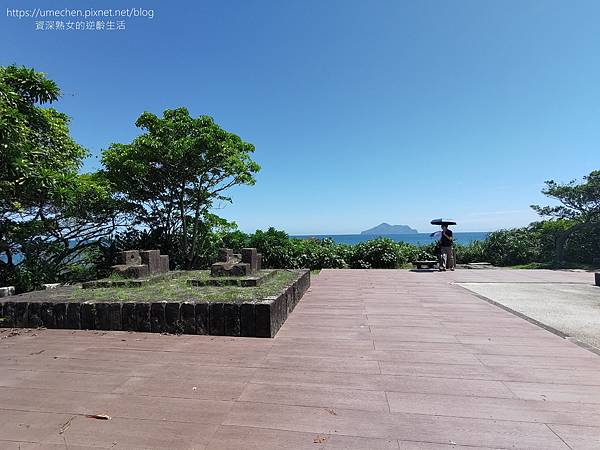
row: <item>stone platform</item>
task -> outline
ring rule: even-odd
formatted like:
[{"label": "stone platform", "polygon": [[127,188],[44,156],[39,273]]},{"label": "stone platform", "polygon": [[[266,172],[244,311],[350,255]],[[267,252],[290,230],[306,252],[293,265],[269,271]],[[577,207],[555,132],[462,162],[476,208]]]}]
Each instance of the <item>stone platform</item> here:
[{"label": "stone platform", "polygon": [[[57,289],[57,297],[50,300],[29,295],[13,296],[0,302],[0,327],[44,327],[54,329],[115,330],[183,334],[200,334],[273,338],[310,285],[310,270],[295,270],[296,275],[292,283],[284,288],[278,295],[250,301],[239,302],[233,301],[214,301],[198,302],[149,300],[145,302],[99,301],[74,301],[66,295],[61,299],[61,291]],[[127,280],[127,282],[136,282],[141,280]]]}]

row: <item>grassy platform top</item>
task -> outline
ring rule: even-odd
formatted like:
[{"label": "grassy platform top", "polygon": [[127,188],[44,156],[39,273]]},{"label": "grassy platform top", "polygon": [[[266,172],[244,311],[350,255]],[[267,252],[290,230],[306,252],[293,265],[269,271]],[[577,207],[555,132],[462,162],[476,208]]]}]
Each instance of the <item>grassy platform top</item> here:
[{"label": "grassy platform top", "polygon": [[259,286],[255,287],[223,286],[212,286],[192,287],[187,285],[187,280],[192,278],[201,279],[209,276],[209,271],[183,271],[170,278],[157,281],[138,287],[127,288],[123,287],[88,289],[83,289],[79,286],[55,289],[46,291],[38,291],[14,297],[11,297],[11,301],[34,301],[81,302],[88,301],[107,302],[111,301],[128,302],[185,301],[194,302],[227,301],[238,302],[260,300],[266,297],[279,294],[284,287],[292,283],[299,275],[298,271],[278,270],[276,274]]}]

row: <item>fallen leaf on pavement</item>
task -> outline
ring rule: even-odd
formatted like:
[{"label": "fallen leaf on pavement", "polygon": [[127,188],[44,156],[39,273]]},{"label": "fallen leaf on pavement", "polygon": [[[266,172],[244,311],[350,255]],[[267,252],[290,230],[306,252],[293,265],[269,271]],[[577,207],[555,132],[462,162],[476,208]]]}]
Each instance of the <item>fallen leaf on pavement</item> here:
[{"label": "fallen leaf on pavement", "polygon": [[86,415],[87,418],[90,418],[102,420],[111,420],[111,416],[104,414],[93,414],[89,415]]},{"label": "fallen leaf on pavement", "polygon": [[328,437],[321,436],[317,436],[314,440],[313,442],[317,444],[318,443],[322,443],[326,442],[327,438]]},{"label": "fallen leaf on pavement", "polygon": [[71,425],[72,420],[76,417],[74,416],[73,416],[70,418],[64,423],[61,426],[58,434],[61,435],[69,429]]}]

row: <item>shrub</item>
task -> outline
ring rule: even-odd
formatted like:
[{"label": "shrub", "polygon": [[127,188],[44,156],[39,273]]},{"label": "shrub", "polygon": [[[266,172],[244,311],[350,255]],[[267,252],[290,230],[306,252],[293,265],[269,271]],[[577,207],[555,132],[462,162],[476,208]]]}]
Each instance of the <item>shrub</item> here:
[{"label": "shrub", "polygon": [[486,255],[484,242],[480,241],[474,241],[470,243],[465,245],[461,244],[456,244],[454,248],[456,263],[462,264],[466,264],[478,262],[489,262]]},{"label": "shrub", "polygon": [[388,238],[378,238],[360,243],[354,245],[350,263],[351,268],[382,268],[391,269],[400,267],[408,262],[416,252],[416,247],[408,244],[396,242]]},{"label": "shrub", "polygon": [[503,266],[525,264],[533,262],[538,262],[540,257],[540,246],[539,235],[531,230],[526,228],[516,228],[518,229],[503,230],[492,232],[483,243],[484,254],[486,259],[493,264],[499,266]]}]

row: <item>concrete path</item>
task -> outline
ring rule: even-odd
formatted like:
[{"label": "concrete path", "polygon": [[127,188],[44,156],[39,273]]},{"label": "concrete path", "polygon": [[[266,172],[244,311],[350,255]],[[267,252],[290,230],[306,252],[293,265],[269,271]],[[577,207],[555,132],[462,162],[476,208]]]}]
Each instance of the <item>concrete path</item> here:
[{"label": "concrete path", "polygon": [[537,321],[583,343],[600,349],[600,288],[590,282],[594,280],[588,273],[586,279],[580,282],[572,281],[568,283],[560,282],[479,282],[459,283],[464,287],[489,299]]},{"label": "concrete path", "polygon": [[[532,281],[584,279],[582,274],[535,271],[459,271],[452,273],[419,273],[404,271],[323,271],[274,340],[201,336],[166,336],[139,333],[42,330],[0,335],[0,449],[112,449],[302,450],[307,449],[464,449],[487,448],[560,449],[600,449],[600,357],[484,301],[453,282]],[[108,414],[111,421],[85,417],[91,414]]]}]

